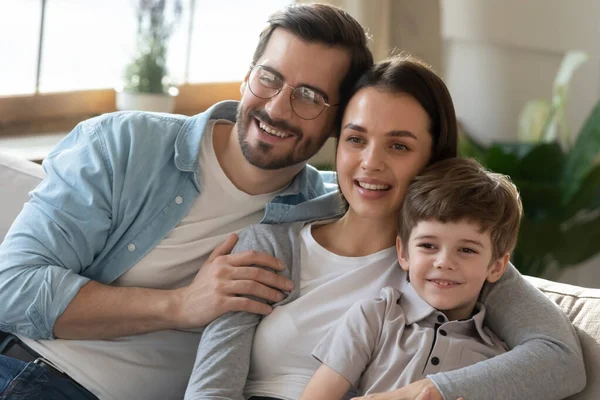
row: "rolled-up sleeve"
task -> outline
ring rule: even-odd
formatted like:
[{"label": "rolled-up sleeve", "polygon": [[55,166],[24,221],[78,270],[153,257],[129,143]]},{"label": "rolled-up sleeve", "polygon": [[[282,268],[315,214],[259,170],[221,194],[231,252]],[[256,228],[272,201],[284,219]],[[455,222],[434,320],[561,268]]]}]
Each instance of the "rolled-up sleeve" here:
[{"label": "rolled-up sleeve", "polygon": [[32,338],[53,338],[53,329],[56,319],[61,315],[83,285],[90,280],[84,276],[85,270],[105,245],[111,226],[111,211],[112,197],[111,182],[113,174],[107,159],[105,145],[97,132],[98,122],[92,120],[79,124],[45,160],[43,166],[47,176],[30,195],[30,199],[14,222],[0,247],[0,330],[16,333]]}]

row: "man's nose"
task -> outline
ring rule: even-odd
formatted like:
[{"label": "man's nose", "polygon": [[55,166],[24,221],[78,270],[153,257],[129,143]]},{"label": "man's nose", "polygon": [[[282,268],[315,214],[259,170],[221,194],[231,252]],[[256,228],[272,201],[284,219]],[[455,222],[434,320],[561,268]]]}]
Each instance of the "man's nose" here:
[{"label": "man's nose", "polygon": [[284,84],[280,92],[268,100],[265,109],[269,115],[270,118],[274,120],[280,119],[283,120],[290,120],[293,116],[293,110],[291,106],[291,93],[293,89],[287,85]]}]

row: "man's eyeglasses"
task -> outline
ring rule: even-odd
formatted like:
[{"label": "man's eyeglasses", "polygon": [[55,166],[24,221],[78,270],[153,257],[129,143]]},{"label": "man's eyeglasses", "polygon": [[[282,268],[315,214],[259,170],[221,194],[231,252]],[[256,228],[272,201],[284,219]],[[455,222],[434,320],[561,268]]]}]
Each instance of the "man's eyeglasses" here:
[{"label": "man's eyeglasses", "polygon": [[312,120],[317,118],[323,111],[326,107],[337,106],[338,104],[329,104],[325,96],[314,89],[305,86],[293,87],[283,82],[282,78],[277,74],[261,65],[254,65],[251,70],[248,82],[248,86],[251,92],[257,97],[263,99],[269,99],[280,93],[284,87],[288,87],[292,90],[290,98],[291,107],[295,114],[301,118],[307,120]]}]

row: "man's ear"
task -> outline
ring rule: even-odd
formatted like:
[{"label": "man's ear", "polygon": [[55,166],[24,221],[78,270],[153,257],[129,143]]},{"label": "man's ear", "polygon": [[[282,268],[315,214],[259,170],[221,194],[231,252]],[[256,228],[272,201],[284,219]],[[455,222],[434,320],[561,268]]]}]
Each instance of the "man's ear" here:
[{"label": "man's ear", "polygon": [[492,283],[497,281],[501,278],[505,271],[508,263],[510,259],[510,253],[507,253],[502,256],[493,262],[488,271],[488,275],[486,279],[488,282]]},{"label": "man's ear", "polygon": [[403,270],[408,271],[409,267],[408,253],[406,249],[403,248],[402,240],[401,240],[400,236],[396,236],[396,248],[398,257],[398,261],[400,265]]},{"label": "man's ear", "polygon": [[248,84],[249,74],[250,76],[251,70],[252,69],[249,69],[244,78],[244,79],[241,84],[240,89],[240,94],[243,96]]}]

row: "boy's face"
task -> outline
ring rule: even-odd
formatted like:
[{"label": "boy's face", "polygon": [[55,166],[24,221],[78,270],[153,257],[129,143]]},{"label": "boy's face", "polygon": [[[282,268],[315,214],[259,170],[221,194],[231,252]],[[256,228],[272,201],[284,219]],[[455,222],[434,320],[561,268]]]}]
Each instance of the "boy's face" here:
[{"label": "boy's face", "polygon": [[481,232],[478,224],[466,221],[443,223],[432,220],[420,222],[412,231],[406,249],[403,248],[400,238],[396,238],[399,262],[402,268],[408,272],[411,283],[419,295],[433,307],[444,312],[449,320],[465,319],[470,317],[482,287],[485,281],[494,282],[500,278],[505,270],[510,257],[508,253],[496,260],[492,260],[492,244],[489,232]]}]

